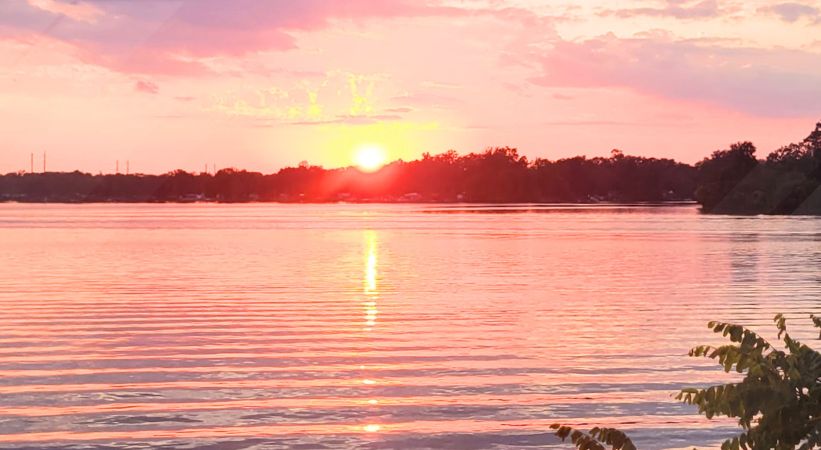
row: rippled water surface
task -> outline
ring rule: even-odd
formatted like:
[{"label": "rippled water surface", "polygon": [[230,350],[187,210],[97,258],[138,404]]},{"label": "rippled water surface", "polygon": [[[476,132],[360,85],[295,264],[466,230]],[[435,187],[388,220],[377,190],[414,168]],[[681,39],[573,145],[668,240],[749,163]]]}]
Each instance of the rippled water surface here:
[{"label": "rippled water surface", "polygon": [[643,449],[712,447],[736,430],[730,421],[708,421],[671,399],[677,389],[732,379],[710,363],[685,356],[690,346],[717,341],[704,325],[710,319],[735,321],[769,333],[772,315],[785,311],[801,337],[811,337],[802,317],[821,308],[821,220],[805,217],[724,217],[699,215],[695,207],[475,207],[432,205],[0,205],[0,448],[68,449],[420,449],[561,448],[546,429],[555,420],[578,425],[614,425],[628,431]]}]

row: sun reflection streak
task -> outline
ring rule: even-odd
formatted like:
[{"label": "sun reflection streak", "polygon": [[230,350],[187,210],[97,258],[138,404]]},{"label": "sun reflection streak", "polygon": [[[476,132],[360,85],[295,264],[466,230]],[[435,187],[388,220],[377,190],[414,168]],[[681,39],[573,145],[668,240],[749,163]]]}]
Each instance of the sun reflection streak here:
[{"label": "sun reflection streak", "polygon": [[368,424],[363,427],[364,431],[370,433],[372,433],[380,431],[381,427],[380,425],[376,424]]},{"label": "sun reflection streak", "polygon": [[[372,230],[366,230],[364,234],[365,246],[364,259],[363,300],[365,332],[371,332],[376,324],[378,312],[377,303],[379,293],[378,289],[377,252],[377,238],[376,233]],[[378,433],[381,429],[381,425],[371,423],[364,425],[362,429],[367,433]],[[362,380],[363,384],[370,387],[377,385],[377,382],[372,379],[366,378]],[[371,407],[377,406],[379,402],[376,398],[367,399],[367,405]],[[360,368],[365,370],[365,366],[361,364]]]},{"label": "sun reflection streak", "polygon": [[365,286],[364,291],[366,295],[373,295],[377,294],[377,265],[376,242],[376,236],[374,230],[366,230],[365,235],[367,250],[366,257],[365,280]]},{"label": "sun reflection streak", "polygon": [[365,269],[363,285],[363,290],[365,297],[364,306],[366,331],[370,331],[375,326],[378,312],[376,299],[378,295],[377,278],[377,264],[376,233],[372,230],[366,230],[365,235],[366,250],[365,259]]}]

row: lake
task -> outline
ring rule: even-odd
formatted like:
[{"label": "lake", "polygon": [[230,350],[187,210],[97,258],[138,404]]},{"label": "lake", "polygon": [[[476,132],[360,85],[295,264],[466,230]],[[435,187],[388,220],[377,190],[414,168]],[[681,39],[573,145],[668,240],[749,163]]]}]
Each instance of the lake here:
[{"label": "lake", "polygon": [[708,320],[735,321],[773,336],[772,316],[783,311],[798,338],[815,338],[806,315],[821,310],[821,220],[813,217],[738,217],[701,215],[695,206],[560,206],[188,204],[126,205],[0,205],[0,447],[42,449],[439,449],[565,448],[547,430],[554,421],[586,427],[606,425],[625,429],[642,449],[716,447],[736,430],[733,420],[707,420],[672,398],[679,388],[727,382],[734,379],[711,362],[686,356],[692,345],[723,342],[705,327]]}]

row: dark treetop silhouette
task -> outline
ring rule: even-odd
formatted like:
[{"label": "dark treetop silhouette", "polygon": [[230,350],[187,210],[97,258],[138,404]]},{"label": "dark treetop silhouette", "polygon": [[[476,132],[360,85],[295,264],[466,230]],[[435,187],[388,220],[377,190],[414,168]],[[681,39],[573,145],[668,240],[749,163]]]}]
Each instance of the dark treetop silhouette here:
[{"label": "dark treetop silhouette", "polygon": [[773,152],[763,162],[755,158],[756,147],[750,142],[734,143],[729,150],[716,151],[709,157],[696,164],[698,179],[695,197],[707,212],[730,213],[821,214],[821,127],[820,121],[813,132],[801,142],[787,145]]},{"label": "dark treetop silhouette", "polygon": [[269,174],[227,168],[214,174],[195,174],[179,170],[162,175],[93,175],[81,172],[32,174],[16,173],[0,176],[0,200],[29,202],[153,202],[208,201],[236,202],[259,201],[304,202],[479,202],[502,203],[535,202],[649,202],[697,200],[708,213],[821,213],[821,169],[821,126],[820,122],[814,131],[802,142],[785,146],[773,152],[763,161],[756,160],[754,144],[747,142],[734,143],[728,150],[719,150],[693,166],[671,160],[633,156],[614,150],[609,158],[588,158],[581,156],[553,161],[542,159],[529,161],[515,149],[506,147],[460,156],[454,151],[436,155],[424,154],[421,159],[409,162],[397,161],[374,173],[364,173],[355,168],[326,169],[305,163]]}]

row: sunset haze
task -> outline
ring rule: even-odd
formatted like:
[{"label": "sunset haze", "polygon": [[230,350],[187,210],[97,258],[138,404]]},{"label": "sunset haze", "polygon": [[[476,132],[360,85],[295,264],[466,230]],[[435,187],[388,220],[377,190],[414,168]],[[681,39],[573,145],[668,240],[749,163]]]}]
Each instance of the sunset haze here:
[{"label": "sunset haze", "polygon": [[457,1],[176,1],[109,2],[42,0],[19,0],[0,3],[0,119],[4,136],[0,173],[28,170],[32,152],[40,169],[42,153],[48,153],[48,170],[111,172],[128,160],[132,172],[161,173],[176,169],[199,171],[212,165],[270,172],[305,161],[327,167],[354,165],[357,149],[370,145],[383,149],[388,160],[417,158],[423,153],[480,151],[491,146],[512,146],[531,159],[608,155],[614,147],[631,154],[674,158],[689,164],[740,139],[752,140],[764,154],[801,138],[821,114],[821,15],[818,2],[652,1],[613,2]]}]

